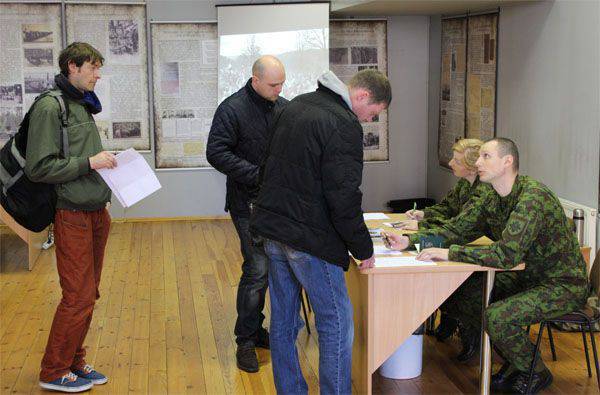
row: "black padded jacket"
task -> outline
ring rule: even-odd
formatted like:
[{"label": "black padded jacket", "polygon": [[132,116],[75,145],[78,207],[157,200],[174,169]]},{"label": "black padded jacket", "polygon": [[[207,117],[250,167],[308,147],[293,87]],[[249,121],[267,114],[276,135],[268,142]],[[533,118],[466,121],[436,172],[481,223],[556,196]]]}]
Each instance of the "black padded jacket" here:
[{"label": "black padded jacket", "polygon": [[361,210],[362,194],[359,188],[362,181],[363,159],[363,131],[358,119],[340,95],[320,84],[315,92],[301,95],[292,100],[278,115],[264,168],[261,174],[261,187],[251,219],[251,230],[258,235],[280,242],[300,251],[308,253],[347,270],[349,263],[349,250],[356,259],[365,260],[373,255],[373,247]]},{"label": "black padded jacket", "polygon": [[250,216],[249,203],[255,198],[258,191],[258,183],[259,167],[264,158],[269,137],[272,115],[289,101],[280,97],[275,103],[261,97],[252,87],[250,79],[241,89],[224,100],[218,107],[213,118],[211,129],[208,138],[206,154],[208,162],[216,169],[227,176],[225,210],[240,216]]}]

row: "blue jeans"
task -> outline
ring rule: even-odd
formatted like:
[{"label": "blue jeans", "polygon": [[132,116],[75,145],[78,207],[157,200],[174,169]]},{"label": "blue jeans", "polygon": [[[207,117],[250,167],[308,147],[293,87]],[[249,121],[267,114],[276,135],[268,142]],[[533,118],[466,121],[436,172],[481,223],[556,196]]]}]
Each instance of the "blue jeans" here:
[{"label": "blue jeans", "polygon": [[297,251],[281,243],[270,240],[265,240],[265,251],[270,260],[269,273],[269,288],[271,304],[270,345],[275,386],[279,394],[307,394],[308,388],[302,373],[295,344],[298,332],[302,326],[300,315],[300,289],[304,288],[309,297],[314,311],[319,343],[319,378],[321,394],[351,394],[351,366],[353,334],[354,335],[352,306],[348,296],[343,269],[304,252]]}]

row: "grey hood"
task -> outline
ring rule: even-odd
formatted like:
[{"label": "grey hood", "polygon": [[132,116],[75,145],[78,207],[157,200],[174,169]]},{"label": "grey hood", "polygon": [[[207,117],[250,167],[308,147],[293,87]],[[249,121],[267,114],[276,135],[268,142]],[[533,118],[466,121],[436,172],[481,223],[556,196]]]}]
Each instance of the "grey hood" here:
[{"label": "grey hood", "polygon": [[318,78],[318,82],[327,88],[331,90],[342,97],[352,111],[352,104],[350,98],[348,87],[331,71],[327,71]]}]

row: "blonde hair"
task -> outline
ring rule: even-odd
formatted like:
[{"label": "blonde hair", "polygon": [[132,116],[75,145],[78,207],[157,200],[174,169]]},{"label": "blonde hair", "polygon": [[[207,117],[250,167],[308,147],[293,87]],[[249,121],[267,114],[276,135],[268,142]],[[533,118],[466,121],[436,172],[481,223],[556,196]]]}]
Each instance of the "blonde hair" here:
[{"label": "blonde hair", "polygon": [[475,164],[479,156],[479,151],[482,145],[483,145],[483,141],[476,139],[461,139],[452,145],[452,150],[464,154],[464,163],[466,167],[470,170],[476,170]]}]

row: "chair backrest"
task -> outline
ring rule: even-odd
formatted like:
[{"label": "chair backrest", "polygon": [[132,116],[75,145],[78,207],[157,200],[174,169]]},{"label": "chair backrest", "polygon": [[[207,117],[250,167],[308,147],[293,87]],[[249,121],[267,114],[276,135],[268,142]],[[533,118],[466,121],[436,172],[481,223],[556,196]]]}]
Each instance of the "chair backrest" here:
[{"label": "chair backrest", "polygon": [[589,278],[591,286],[595,294],[600,298],[600,248],[596,254],[594,261],[591,268]]}]

